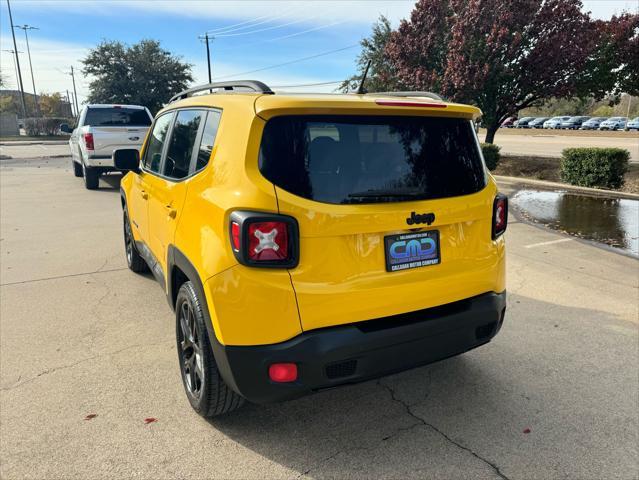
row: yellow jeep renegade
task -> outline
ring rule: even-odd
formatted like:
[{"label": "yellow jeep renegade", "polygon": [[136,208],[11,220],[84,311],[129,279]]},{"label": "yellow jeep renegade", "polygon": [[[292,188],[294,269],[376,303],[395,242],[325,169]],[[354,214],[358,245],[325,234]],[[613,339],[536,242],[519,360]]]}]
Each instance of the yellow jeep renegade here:
[{"label": "yellow jeep renegade", "polygon": [[261,403],[289,399],[334,386],[371,379],[453,356],[489,342],[501,328],[505,311],[505,248],[503,236],[507,221],[507,201],[486,169],[472,122],[481,112],[475,107],[445,102],[426,91],[370,94],[275,94],[260,81],[242,81],[205,85],[180,93],[157,115],[140,153],[133,149],[114,152],[116,167],[129,172],[121,182],[126,258],[132,271],[150,270],[162,286],[176,315],[177,352],[184,385],[190,404],[200,415],[211,416],[233,411],[246,400]]}]

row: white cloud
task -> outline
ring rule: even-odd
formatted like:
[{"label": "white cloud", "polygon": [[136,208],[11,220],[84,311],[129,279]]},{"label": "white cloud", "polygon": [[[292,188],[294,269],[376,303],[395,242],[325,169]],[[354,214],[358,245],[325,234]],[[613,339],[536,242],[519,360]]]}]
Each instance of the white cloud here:
[{"label": "white cloud", "polygon": [[[251,0],[185,0],[181,1],[169,0],[131,0],[127,1],[115,0],[91,1],[91,16],[102,15],[120,16],[128,10],[142,11],[150,15],[167,14],[200,19],[205,18],[224,20],[227,25],[251,21],[238,27],[249,27],[256,24],[255,29],[272,26],[276,23],[285,23],[289,21],[297,21],[308,23],[322,23],[338,19],[358,23],[372,24],[382,13],[395,23],[408,16],[414,5],[415,0],[283,0],[273,1]],[[16,8],[27,9],[55,8],[56,10],[73,14],[79,12],[77,0],[33,0],[26,2],[19,2],[14,0]]]}]

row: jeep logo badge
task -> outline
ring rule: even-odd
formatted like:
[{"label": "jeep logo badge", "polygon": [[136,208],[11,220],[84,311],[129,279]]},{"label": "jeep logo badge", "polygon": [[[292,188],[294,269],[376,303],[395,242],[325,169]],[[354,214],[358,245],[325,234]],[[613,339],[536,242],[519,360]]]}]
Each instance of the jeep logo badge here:
[{"label": "jeep logo badge", "polygon": [[427,225],[431,225],[435,220],[435,213],[417,214],[413,211],[410,216],[411,217],[406,218],[406,223],[409,225],[426,223]]}]

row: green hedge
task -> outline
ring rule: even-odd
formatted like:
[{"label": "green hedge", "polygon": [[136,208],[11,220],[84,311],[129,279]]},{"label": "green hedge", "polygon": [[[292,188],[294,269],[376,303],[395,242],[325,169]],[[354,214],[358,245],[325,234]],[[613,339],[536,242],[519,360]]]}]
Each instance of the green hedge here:
[{"label": "green hedge", "polygon": [[630,153],[626,150],[617,148],[570,148],[563,150],[561,162],[560,173],[562,180],[573,185],[601,188],[618,189],[623,185],[624,175],[628,169]]},{"label": "green hedge", "polygon": [[499,163],[501,156],[500,151],[500,147],[494,144],[482,143],[481,146],[483,155],[486,165],[491,172],[496,169]]}]

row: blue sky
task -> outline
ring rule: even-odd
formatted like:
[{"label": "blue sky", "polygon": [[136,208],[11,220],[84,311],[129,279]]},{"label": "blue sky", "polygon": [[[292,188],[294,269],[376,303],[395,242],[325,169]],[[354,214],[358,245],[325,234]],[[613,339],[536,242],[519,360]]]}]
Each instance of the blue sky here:
[{"label": "blue sky", "polygon": [[[256,78],[274,86],[337,81],[354,74],[354,60],[359,51],[358,42],[370,33],[370,26],[380,14],[387,15],[395,26],[411,12],[414,0],[367,0],[260,1],[244,0],[228,1],[100,0],[11,0],[14,25],[29,24],[40,28],[30,32],[30,46],[38,93],[71,90],[71,79],[65,73],[71,65],[80,70],[80,61],[89,49],[104,39],[116,39],[131,44],[145,38],[159,39],[165,48],[192,64],[196,83],[207,81],[204,44],[197,37],[208,30],[216,37],[212,43],[213,78]],[[12,55],[3,50],[13,48],[5,0],[0,0],[0,64],[2,73],[11,88],[17,83]],[[639,0],[584,0],[584,8],[598,18],[606,18],[625,9],[637,10]],[[23,30],[15,30],[18,45],[25,89],[32,92]],[[235,76],[240,73],[284,63],[338,49],[342,51],[250,74]],[[76,79],[79,99],[85,98],[90,80],[79,75]],[[313,91],[330,91],[335,85],[306,87]]]}]

